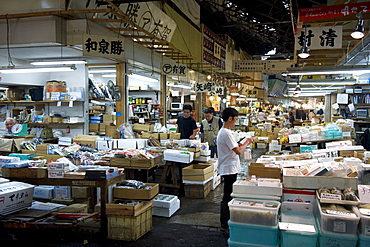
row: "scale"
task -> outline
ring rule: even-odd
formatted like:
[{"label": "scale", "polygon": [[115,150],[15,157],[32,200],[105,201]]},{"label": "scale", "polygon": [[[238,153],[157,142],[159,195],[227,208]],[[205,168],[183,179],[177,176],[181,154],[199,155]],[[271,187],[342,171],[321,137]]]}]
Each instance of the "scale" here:
[{"label": "scale", "polygon": [[14,136],[19,136],[28,135],[28,130],[27,132],[28,126],[28,124],[15,124],[12,128],[13,137]]}]

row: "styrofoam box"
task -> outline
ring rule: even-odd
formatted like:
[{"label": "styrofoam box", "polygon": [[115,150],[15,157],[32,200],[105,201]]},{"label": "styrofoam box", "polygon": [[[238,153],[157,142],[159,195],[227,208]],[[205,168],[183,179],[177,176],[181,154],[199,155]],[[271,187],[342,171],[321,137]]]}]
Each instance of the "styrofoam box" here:
[{"label": "styrofoam box", "polygon": [[278,222],[278,213],[280,206],[280,202],[272,201],[252,200],[236,199],[232,199],[228,204],[230,212],[230,220],[235,223],[252,224],[257,225],[272,226],[276,226]]},{"label": "styrofoam box", "polygon": [[53,194],[54,188],[53,186],[36,186],[34,189],[33,197],[36,198],[46,199],[50,199],[53,198]]},{"label": "styrofoam box", "polygon": [[233,185],[233,193],[240,194],[244,194],[251,195],[255,194],[260,195],[272,195],[281,196],[282,194],[282,186],[281,182],[278,187],[256,186],[252,185],[247,181],[243,180],[237,180]]},{"label": "styrofoam box", "polygon": [[174,198],[174,203],[170,208],[162,207],[157,207],[153,205],[152,215],[164,217],[171,217],[180,207],[180,201],[177,197],[175,200]]},{"label": "styrofoam box", "polygon": [[181,146],[189,146],[187,145],[189,140],[187,139],[181,139],[179,140],[171,140],[175,143],[177,143]]},{"label": "styrofoam box", "polygon": [[294,143],[301,142],[301,134],[292,134],[288,136],[289,142],[290,143]]},{"label": "styrofoam box", "polygon": [[211,186],[211,190],[215,190],[221,182],[221,176],[219,175],[214,175],[213,178],[213,182]]},{"label": "styrofoam box", "polygon": [[164,160],[168,161],[172,161],[182,163],[190,163],[193,161],[194,157],[193,158],[194,154],[193,152],[186,152],[179,150],[168,149],[163,152],[164,156]]},{"label": "styrofoam box", "polygon": [[48,170],[48,178],[64,178],[64,170]]},{"label": "styrofoam box", "polygon": [[28,207],[32,204],[34,190],[34,186],[26,183],[18,182],[9,182],[0,184],[0,196],[1,200],[0,207],[0,215],[6,215],[15,212],[19,211]]},{"label": "styrofoam box", "polygon": [[137,148],[137,144],[136,140],[130,139],[116,139],[117,147],[119,149],[135,149]]},{"label": "styrofoam box", "polygon": [[319,202],[317,202],[318,208],[320,215],[319,219],[321,231],[326,232],[344,234],[351,235],[356,235],[357,233],[357,229],[360,219],[358,210],[356,206],[352,206],[352,210],[354,211],[354,215],[337,215],[325,213],[322,210]]},{"label": "styrofoam box", "polygon": [[370,216],[366,214],[369,213],[370,213],[370,210],[368,209],[363,209],[359,208],[360,224],[360,233],[364,235],[370,236]]},{"label": "styrofoam box", "polygon": [[318,247],[356,247],[358,239],[357,235],[342,234],[319,231],[318,243]]},{"label": "styrofoam box", "polygon": [[0,156],[0,162],[3,163],[19,163],[20,161],[20,157],[16,157],[4,156]]},{"label": "styrofoam box", "polygon": [[282,146],[283,145],[277,145],[269,144],[269,152],[276,151],[281,152]]},{"label": "styrofoam box", "polygon": [[207,162],[210,160],[210,156],[205,156],[201,155],[197,157],[194,157],[195,162],[196,161]]},{"label": "styrofoam box", "polygon": [[176,199],[178,199],[178,197],[174,195],[160,194],[158,194],[157,197],[154,198],[153,203],[153,207],[157,207],[170,208],[176,203]]},{"label": "styrofoam box", "polygon": [[69,186],[55,186],[54,189],[54,197],[60,199],[69,199],[73,198],[71,196],[71,187]]},{"label": "styrofoam box", "polygon": [[279,238],[278,230],[278,226],[263,226],[247,224],[236,223],[231,221],[228,222],[230,236],[229,240],[235,242],[245,243],[252,244],[256,244],[264,246],[276,246],[278,243],[278,236]]},{"label": "styrofoam box", "polygon": [[265,143],[255,143],[257,144],[257,148],[259,148],[263,149],[267,148],[267,144]]},{"label": "styrofoam box", "polygon": [[316,246],[317,239],[318,233],[316,226],[316,222],[314,217],[311,213],[293,212],[282,212],[279,225],[281,240],[281,245],[285,247],[306,246]]},{"label": "styrofoam box", "polygon": [[96,141],[96,146],[98,151],[105,151],[112,150],[114,148],[113,145],[113,141],[111,140],[104,140],[100,141]]}]

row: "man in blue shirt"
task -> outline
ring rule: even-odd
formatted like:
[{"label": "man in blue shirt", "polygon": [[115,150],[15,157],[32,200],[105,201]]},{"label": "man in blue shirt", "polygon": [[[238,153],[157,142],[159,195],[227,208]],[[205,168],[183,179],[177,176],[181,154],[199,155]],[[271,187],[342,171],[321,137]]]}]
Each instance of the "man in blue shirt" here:
[{"label": "man in blue shirt", "polygon": [[178,117],[176,124],[177,124],[177,133],[181,134],[180,138],[183,139],[194,139],[196,138],[197,130],[196,122],[191,116],[191,114],[193,110],[191,105],[187,104],[186,103],[183,107],[183,116]]}]

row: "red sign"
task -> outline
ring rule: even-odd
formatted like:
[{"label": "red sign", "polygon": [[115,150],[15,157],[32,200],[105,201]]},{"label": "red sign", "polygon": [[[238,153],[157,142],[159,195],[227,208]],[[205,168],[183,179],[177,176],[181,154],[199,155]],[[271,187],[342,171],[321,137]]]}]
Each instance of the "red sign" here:
[{"label": "red sign", "polygon": [[365,13],[370,11],[370,2],[365,2],[361,3],[357,3],[337,5],[326,6],[310,8],[299,9],[299,15],[298,22],[304,22],[318,20],[335,18],[355,14],[361,11]]}]

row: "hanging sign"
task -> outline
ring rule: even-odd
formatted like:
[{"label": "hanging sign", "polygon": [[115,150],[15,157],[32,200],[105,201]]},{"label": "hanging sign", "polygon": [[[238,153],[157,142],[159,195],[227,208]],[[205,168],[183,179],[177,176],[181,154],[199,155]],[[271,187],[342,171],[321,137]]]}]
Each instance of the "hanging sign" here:
[{"label": "hanging sign", "polygon": [[297,29],[297,34],[295,37],[295,44],[296,50],[300,49],[304,44],[305,40],[307,43],[307,47],[311,49],[337,49],[342,48],[342,26],[325,26],[321,27],[307,27],[307,31],[303,28]]},{"label": "hanging sign", "polygon": [[194,91],[197,93],[207,92],[210,95],[223,95],[224,93],[224,87],[217,84],[213,82],[196,82],[194,86]]},{"label": "hanging sign", "polygon": [[187,70],[187,65],[185,64],[174,63],[176,62],[172,63],[165,63],[161,65],[162,69],[162,71],[165,75],[180,76],[186,76]]},{"label": "hanging sign", "polygon": [[300,22],[304,22],[318,20],[336,18],[358,13],[362,11],[365,13],[370,11],[370,2],[364,2],[360,3],[356,3],[336,5],[324,6],[309,8],[307,8],[299,9],[299,16],[298,21]]},{"label": "hanging sign", "polygon": [[83,37],[83,55],[86,56],[94,56],[99,57],[114,58],[122,60],[124,59],[124,41],[120,39],[112,37],[101,36],[84,34]]},{"label": "hanging sign", "polygon": [[286,71],[288,67],[293,67],[293,61],[281,60],[233,60],[232,63],[232,71],[235,72],[282,72]]}]

